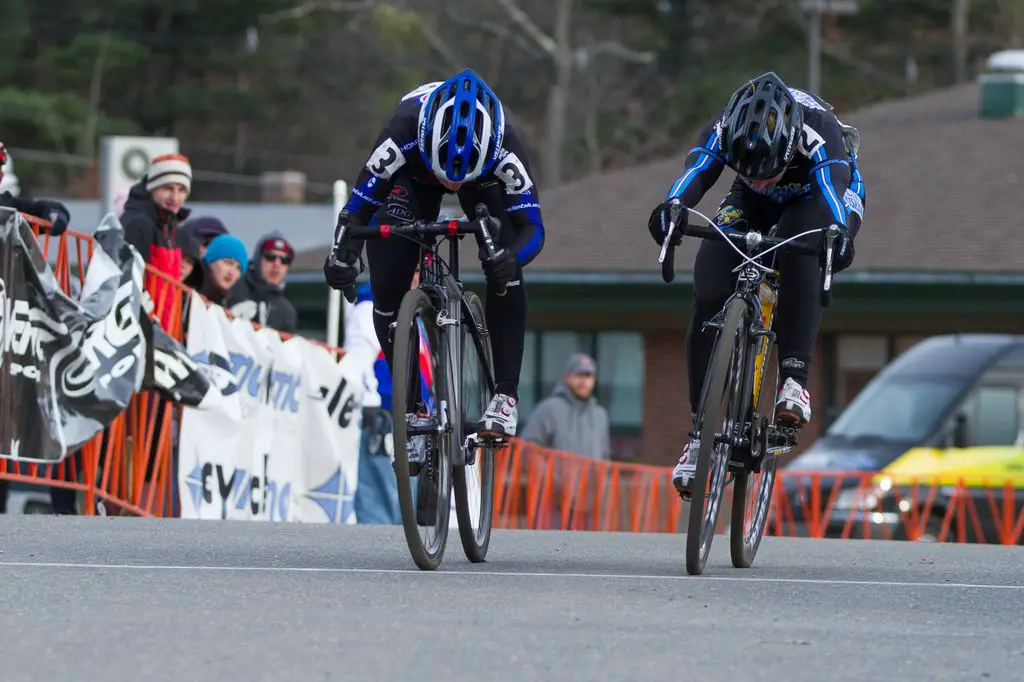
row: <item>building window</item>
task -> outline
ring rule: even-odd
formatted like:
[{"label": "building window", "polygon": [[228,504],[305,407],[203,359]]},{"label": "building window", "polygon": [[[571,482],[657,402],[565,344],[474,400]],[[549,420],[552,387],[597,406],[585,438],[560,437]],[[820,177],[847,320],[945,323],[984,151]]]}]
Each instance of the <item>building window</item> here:
[{"label": "building window", "polygon": [[644,373],[643,334],[631,332],[600,332],[544,331],[540,332],[528,332],[525,340],[523,364],[520,383],[520,433],[535,405],[549,394],[562,379],[568,359],[573,353],[582,352],[589,354],[595,359],[598,369],[596,391],[598,400],[608,411],[613,434],[638,434],[642,425]]},{"label": "building window", "polygon": [[598,399],[608,410],[613,430],[640,430],[643,417],[644,365],[643,334],[626,332],[608,332],[598,334],[596,356],[598,367]]},{"label": "building window", "polygon": [[837,342],[838,385],[837,390],[838,403],[841,407],[849,404],[875,375],[885,366],[889,359],[888,337],[880,335],[850,335],[839,336]]}]

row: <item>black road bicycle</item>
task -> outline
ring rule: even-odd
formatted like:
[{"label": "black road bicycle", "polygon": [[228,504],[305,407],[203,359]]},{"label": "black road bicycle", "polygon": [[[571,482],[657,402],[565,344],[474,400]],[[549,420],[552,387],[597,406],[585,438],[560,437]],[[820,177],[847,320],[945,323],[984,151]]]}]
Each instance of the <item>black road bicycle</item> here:
[{"label": "black road bicycle", "polygon": [[[471,562],[484,562],[489,546],[493,519],[495,450],[506,444],[505,439],[477,436],[476,426],[487,407],[495,388],[490,339],[482,302],[475,293],[464,289],[459,272],[459,242],[467,235],[481,235],[488,255],[493,257],[500,224],[489,216],[486,206],[478,204],[475,219],[347,227],[337,236],[340,243],[348,239],[407,238],[421,245],[420,285],[404,295],[390,335],[394,342],[392,374],[393,390],[393,449],[400,507],[407,544],[415,564],[423,570],[435,570],[442,561],[448,537],[452,489],[454,483],[456,520],[464,552]],[[449,241],[449,257],[446,263],[438,251],[438,238]],[[345,295],[353,301],[354,290],[346,290]]]},{"label": "black road bicycle", "polygon": [[[776,477],[777,457],[796,445],[799,428],[775,423],[775,397],[778,369],[775,334],[772,330],[780,278],[773,259],[770,267],[756,261],[778,249],[818,256],[819,248],[795,241],[802,237],[824,231],[826,261],[822,270],[821,303],[827,308],[831,299],[833,247],[840,230],[837,226],[806,231],[786,239],[776,237],[774,226],[766,236],[756,231],[740,232],[720,227],[698,212],[687,208],[712,226],[686,225],[686,236],[727,241],[743,256],[734,291],[717,314],[704,326],[716,329],[716,337],[691,436],[699,439],[697,465],[691,487],[694,499],[690,498],[686,543],[686,569],[690,575],[702,575],[709,554],[727,484],[734,481],[730,529],[730,552],[734,568],[751,567],[766,526]],[[670,225],[660,256],[663,280],[667,283],[674,280],[674,246],[670,241],[684,207],[677,200],[670,208]]]}]

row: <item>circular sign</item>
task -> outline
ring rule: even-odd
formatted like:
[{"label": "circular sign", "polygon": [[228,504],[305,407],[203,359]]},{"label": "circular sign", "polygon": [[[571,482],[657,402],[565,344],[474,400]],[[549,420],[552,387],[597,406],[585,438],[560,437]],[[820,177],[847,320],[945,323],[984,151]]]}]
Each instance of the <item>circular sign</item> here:
[{"label": "circular sign", "polygon": [[126,177],[134,181],[141,179],[147,171],[150,164],[149,154],[142,148],[135,147],[126,150],[121,159],[121,168]]}]

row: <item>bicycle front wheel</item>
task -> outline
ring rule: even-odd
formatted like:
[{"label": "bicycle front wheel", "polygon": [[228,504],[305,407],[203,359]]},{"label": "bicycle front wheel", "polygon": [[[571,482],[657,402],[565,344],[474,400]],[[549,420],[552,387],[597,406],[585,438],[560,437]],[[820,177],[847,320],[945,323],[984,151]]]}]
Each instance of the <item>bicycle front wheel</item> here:
[{"label": "bicycle front wheel", "polygon": [[767,427],[774,423],[776,392],[778,384],[778,360],[776,345],[768,341],[768,345],[756,412],[761,428],[761,438],[751,444],[750,458],[735,475],[731,514],[730,549],[733,566],[737,568],[750,568],[757,553],[767,522],[776,478],[777,462],[776,455],[768,452],[767,441]]},{"label": "bicycle front wheel", "polygon": [[442,431],[442,409],[446,409],[443,392],[446,370],[439,362],[442,354],[436,322],[437,312],[425,291],[414,289],[406,293],[400,306],[394,331],[394,359],[392,367],[395,469],[400,509],[407,543],[414,562],[422,570],[433,570],[439,566],[443,557],[448,536],[452,486],[451,467],[451,437]]},{"label": "bicycle front wheel", "polygon": [[740,409],[744,369],[743,359],[746,347],[747,309],[743,301],[737,298],[729,301],[725,309],[724,323],[716,339],[698,410],[699,438],[698,460],[692,486],[686,542],[686,567],[689,574],[698,575],[703,573],[713,540],[725,490],[729,467],[730,441],[735,434]]},{"label": "bicycle front wheel", "polygon": [[[471,562],[484,562],[488,550],[493,522],[495,447],[479,442],[466,453],[466,465],[454,469],[455,506],[459,533],[465,554]],[[461,405],[463,433],[469,435],[473,430],[472,425],[478,422],[486,409],[494,391],[493,366],[489,333],[486,327],[483,304],[474,292],[465,292],[464,299],[462,330],[461,389]]]}]

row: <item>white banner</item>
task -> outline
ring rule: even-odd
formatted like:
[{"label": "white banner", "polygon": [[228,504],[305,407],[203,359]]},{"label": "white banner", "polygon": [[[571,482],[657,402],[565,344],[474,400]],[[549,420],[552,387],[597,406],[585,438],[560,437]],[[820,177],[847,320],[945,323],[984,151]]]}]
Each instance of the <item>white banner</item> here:
[{"label": "white banner", "polygon": [[347,354],[339,364],[327,350],[298,336],[284,342],[273,329],[254,330],[249,321],[228,319],[221,307],[207,306],[197,297],[192,298],[186,348],[224,392],[222,404],[207,410],[184,409],[179,442],[179,486],[182,518],[237,519],[355,524],[354,495],[358,478],[361,374],[353,369],[360,358]]}]

